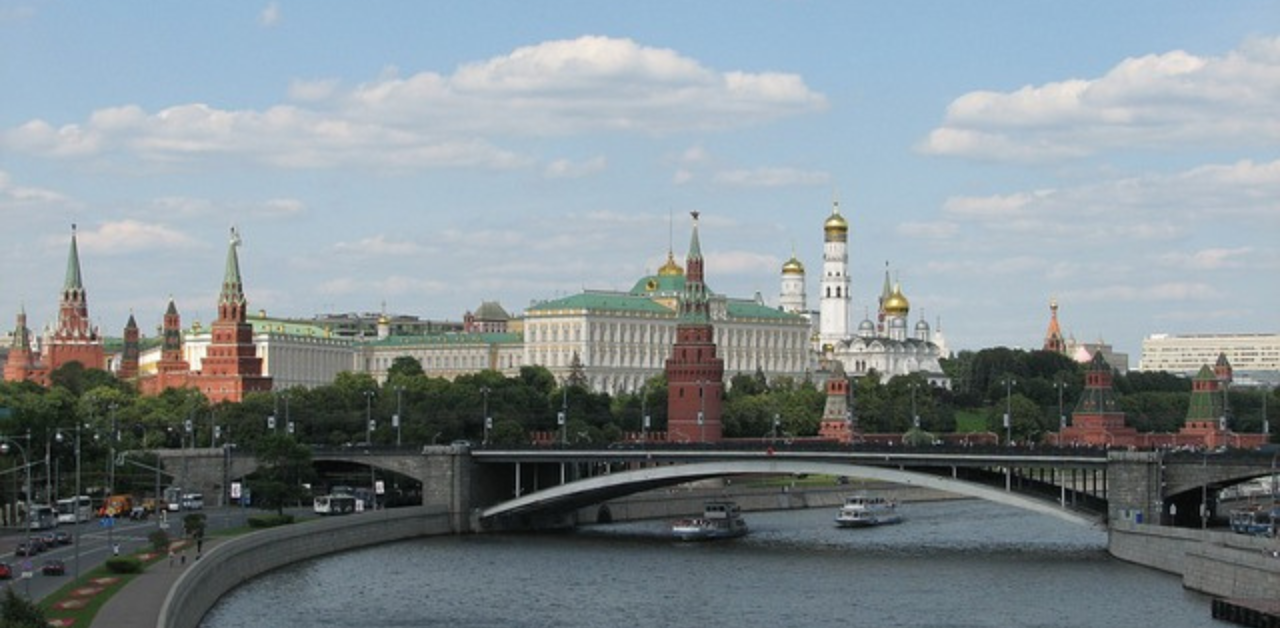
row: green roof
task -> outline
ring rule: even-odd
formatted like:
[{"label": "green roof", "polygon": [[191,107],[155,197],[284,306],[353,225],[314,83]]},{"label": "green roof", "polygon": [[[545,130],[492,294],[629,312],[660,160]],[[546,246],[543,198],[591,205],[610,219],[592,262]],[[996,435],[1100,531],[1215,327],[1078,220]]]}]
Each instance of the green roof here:
[{"label": "green roof", "polygon": [[780,320],[805,320],[801,316],[755,302],[747,300],[728,300],[726,304],[729,316],[736,319],[746,318]]},{"label": "green roof", "polygon": [[623,293],[586,292],[567,297],[539,303],[528,308],[527,312],[541,312],[561,310],[617,311],[674,315],[674,311],[646,297]]},{"label": "green roof", "polygon": [[246,320],[252,325],[254,333],[273,333],[294,336],[317,337],[326,337],[330,335],[323,326],[295,322],[278,319],[265,318],[250,316]]},{"label": "green roof", "polygon": [[391,336],[381,339],[371,339],[358,343],[364,346],[422,346],[490,344],[518,344],[523,342],[522,334],[512,333],[467,333],[447,332],[443,333],[420,335],[407,335]]}]

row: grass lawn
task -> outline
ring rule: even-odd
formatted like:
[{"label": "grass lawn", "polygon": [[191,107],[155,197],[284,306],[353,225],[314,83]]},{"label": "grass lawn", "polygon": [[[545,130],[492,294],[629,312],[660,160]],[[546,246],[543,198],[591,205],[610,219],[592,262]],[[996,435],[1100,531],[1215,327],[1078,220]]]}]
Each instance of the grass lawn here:
[{"label": "grass lawn", "polygon": [[[83,574],[47,596],[38,604],[52,626],[89,626],[100,609],[113,595],[139,574],[116,574],[107,569],[105,565],[101,565]],[[140,559],[143,566],[143,570],[165,557],[165,553],[150,550],[131,555]]]}]

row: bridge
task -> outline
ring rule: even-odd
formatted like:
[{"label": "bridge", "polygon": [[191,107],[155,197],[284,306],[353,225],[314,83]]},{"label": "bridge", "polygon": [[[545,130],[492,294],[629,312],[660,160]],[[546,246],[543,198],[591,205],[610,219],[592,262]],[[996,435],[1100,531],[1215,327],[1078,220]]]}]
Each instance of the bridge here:
[{"label": "bridge", "polygon": [[[422,504],[448,507],[460,528],[477,530],[574,524],[579,509],[649,490],[717,477],[814,474],[855,477],[940,490],[1028,509],[1072,522],[1092,524],[1127,521],[1199,527],[1201,505],[1226,486],[1275,472],[1276,454],[1235,450],[1223,452],[1124,451],[1086,448],[932,447],[917,448],[765,442],[727,446],[617,444],[606,448],[586,448],[429,446],[420,448],[362,448],[316,449],[312,460],[317,466],[353,470],[356,478],[398,478],[420,488]],[[258,464],[252,457],[222,449],[161,450],[166,469],[184,468],[184,475],[209,496],[221,495],[228,482],[251,476]]]}]

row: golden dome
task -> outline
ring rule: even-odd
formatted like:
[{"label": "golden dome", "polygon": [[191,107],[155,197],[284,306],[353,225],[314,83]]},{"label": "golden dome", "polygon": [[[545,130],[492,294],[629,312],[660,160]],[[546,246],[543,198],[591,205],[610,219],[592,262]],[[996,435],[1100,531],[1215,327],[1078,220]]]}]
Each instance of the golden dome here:
[{"label": "golden dome", "polygon": [[782,269],[782,274],[787,275],[803,275],[805,272],[803,264],[793,255],[788,261],[783,264]]},{"label": "golden dome", "polygon": [[675,260],[673,253],[669,250],[667,261],[658,270],[658,276],[683,276],[684,272]]},{"label": "golden dome", "polygon": [[830,233],[834,231],[845,233],[848,231],[848,224],[844,217],[837,212],[828,217],[824,224],[824,231]]},{"label": "golden dome", "polygon": [[895,285],[894,291],[885,302],[883,306],[885,313],[891,315],[905,316],[909,311],[909,302],[901,290],[900,285]]}]

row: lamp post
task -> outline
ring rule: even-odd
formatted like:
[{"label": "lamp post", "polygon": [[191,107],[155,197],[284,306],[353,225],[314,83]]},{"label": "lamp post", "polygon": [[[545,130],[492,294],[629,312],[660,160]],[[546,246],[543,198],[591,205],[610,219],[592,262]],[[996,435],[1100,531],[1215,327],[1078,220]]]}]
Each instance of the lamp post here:
[{"label": "lamp post", "polygon": [[402,398],[403,386],[397,385],[395,387],[397,406],[396,414],[392,416],[393,422],[393,426],[396,431],[396,443],[397,447],[400,447],[402,442],[401,435]]},{"label": "lamp post", "polygon": [[698,380],[698,443],[707,443],[707,380]]},{"label": "lamp post", "polygon": [[1067,421],[1063,404],[1063,395],[1064,391],[1067,387],[1067,382],[1063,380],[1058,380],[1053,384],[1057,390],[1058,396],[1059,422],[1059,433],[1064,432],[1067,425]]},{"label": "lamp post", "polygon": [[[75,466],[75,487],[73,495],[73,516],[74,520],[73,543],[75,548],[74,555],[74,575],[77,579],[80,574],[80,546],[79,542],[80,534],[80,514],[81,474],[81,421],[77,417],[74,444]],[[56,437],[60,443],[64,440],[62,432],[58,430]]]},{"label": "lamp post", "polygon": [[30,443],[30,431],[23,437],[13,436],[0,436],[0,453],[9,453],[10,446],[17,447],[22,457],[25,476],[24,486],[25,486],[25,510],[26,528],[29,535],[31,530],[31,510],[32,506],[31,493],[30,461],[27,452],[27,447],[20,444],[17,439],[22,438],[27,441],[28,447]]},{"label": "lamp post", "polygon": [[375,392],[371,390],[367,390],[362,392],[366,398],[366,445],[372,446],[372,432],[374,428],[374,421],[371,415],[371,409],[372,399],[375,395]]},{"label": "lamp post", "polygon": [[1003,421],[1006,432],[1006,445],[1012,445],[1011,432],[1012,419],[1011,408],[1011,393],[1012,387],[1017,382],[1011,378],[1006,378],[1004,382],[1006,386],[1006,411],[1003,417]]},{"label": "lamp post", "polygon": [[[1267,413],[1267,398],[1270,396],[1271,388],[1264,386],[1262,396],[1262,433],[1264,436],[1264,442],[1269,442],[1270,438],[1270,428]],[[1273,480],[1273,487],[1274,485],[1274,478]]]},{"label": "lamp post", "polygon": [[648,437],[648,431],[650,427],[650,417],[647,410],[647,397],[648,387],[646,382],[641,391],[642,408],[641,411],[642,442],[647,443]]},{"label": "lamp post", "polygon": [[491,422],[488,410],[488,401],[491,390],[488,386],[483,386],[480,389],[483,398],[482,405],[483,444],[487,445],[489,441],[489,431],[491,427]]},{"label": "lamp post", "polygon": [[561,441],[562,445],[567,445],[567,394],[568,380],[562,386],[562,406],[560,411],[557,416],[557,420],[561,433]]},{"label": "lamp post", "polygon": [[918,430],[920,427],[920,418],[917,411],[916,398],[916,393],[919,386],[918,382],[913,381],[909,383],[911,394],[911,408],[913,429],[914,428]]}]

